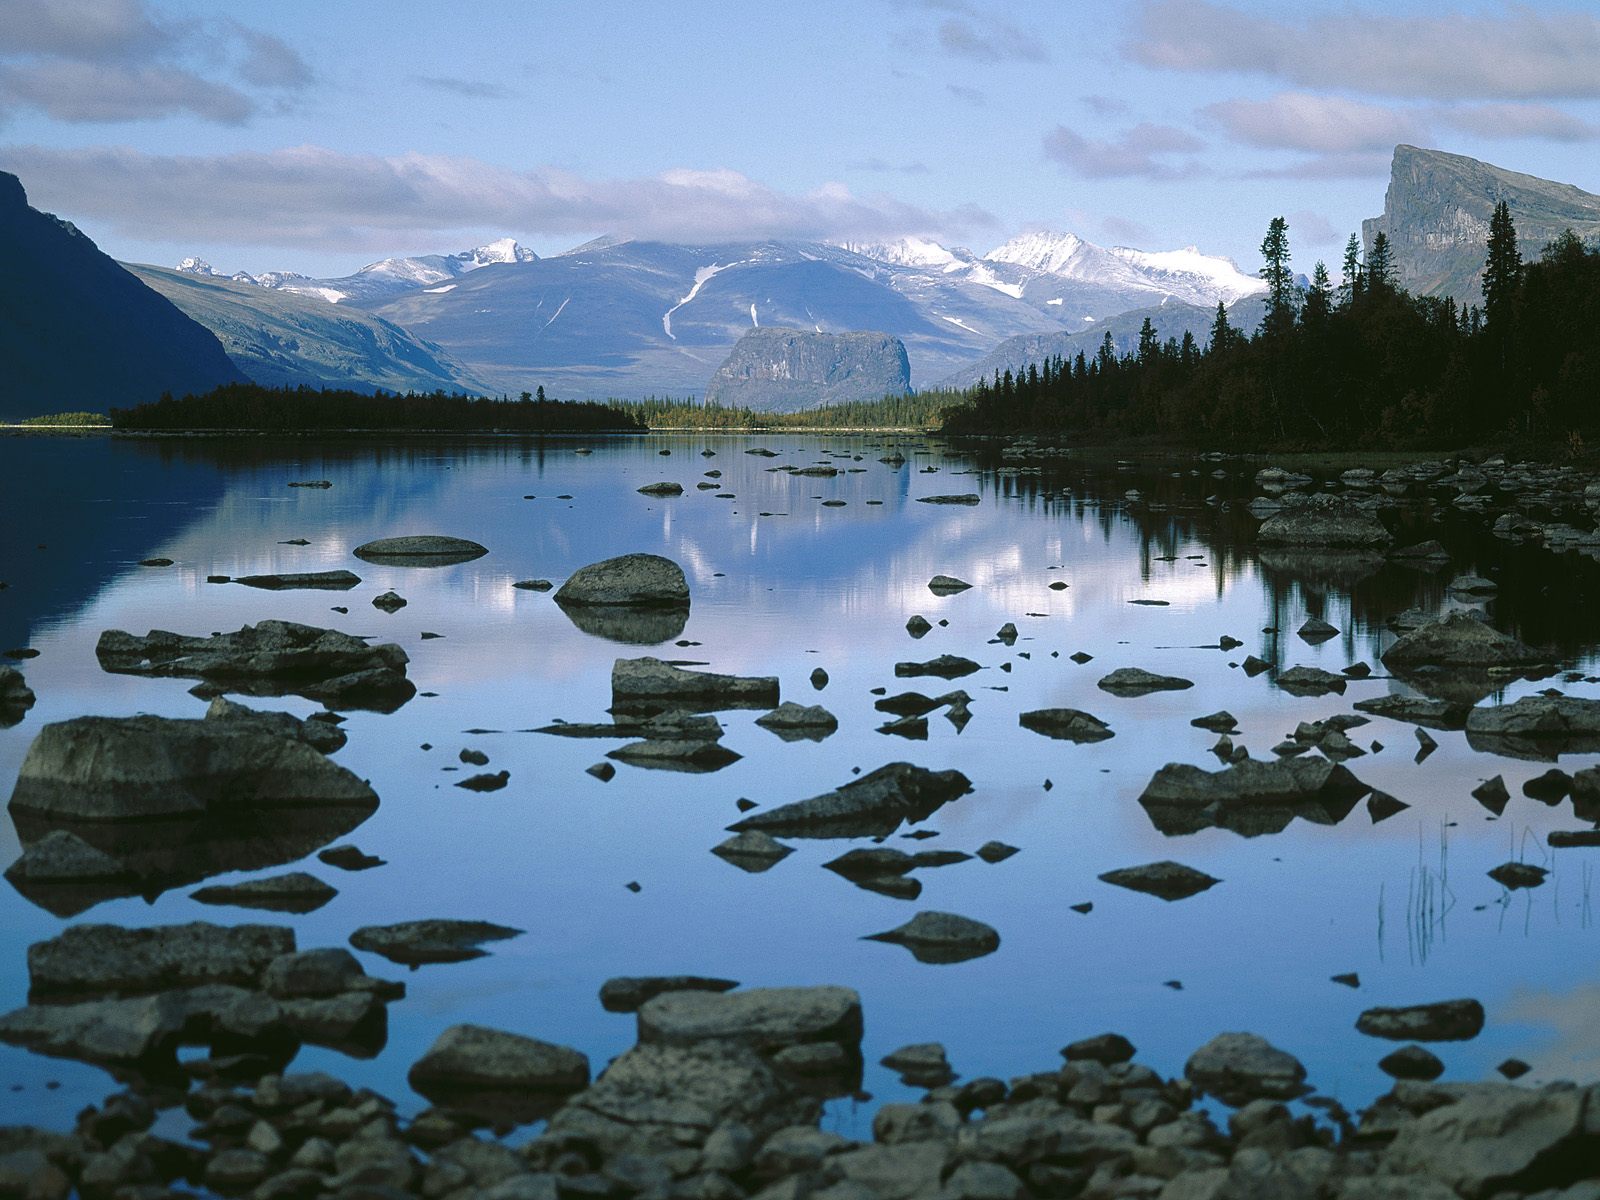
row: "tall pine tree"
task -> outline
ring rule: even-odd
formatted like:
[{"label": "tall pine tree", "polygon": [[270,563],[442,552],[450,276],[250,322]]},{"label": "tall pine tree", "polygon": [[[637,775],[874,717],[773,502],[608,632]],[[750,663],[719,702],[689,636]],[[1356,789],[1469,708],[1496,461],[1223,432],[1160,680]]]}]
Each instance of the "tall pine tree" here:
[{"label": "tall pine tree", "polygon": [[1503,200],[1496,204],[1489,226],[1487,259],[1483,276],[1484,316],[1490,328],[1509,321],[1513,298],[1522,272],[1522,259],[1508,203]]},{"label": "tall pine tree", "polygon": [[1268,308],[1263,323],[1264,332],[1279,333],[1292,326],[1294,318],[1292,297],[1293,281],[1289,267],[1290,257],[1287,220],[1280,216],[1272,219],[1260,249],[1265,263],[1258,273],[1268,286]]}]

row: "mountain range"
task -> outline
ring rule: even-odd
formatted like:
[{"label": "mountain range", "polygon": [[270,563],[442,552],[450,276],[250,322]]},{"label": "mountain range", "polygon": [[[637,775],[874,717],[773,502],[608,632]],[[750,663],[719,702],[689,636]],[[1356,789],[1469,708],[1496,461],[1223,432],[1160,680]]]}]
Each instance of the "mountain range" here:
[{"label": "mountain range", "polygon": [[1100,247],[1071,234],[1036,233],[1012,239],[983,256],[916,238],[880,245],[779,241],[696,246],[606,237],[542,259],[509,239],[457,254],[384,259],[345,277],[316,279],[288,272],[221,278],[198,259],[160,277],[163,293],[204,322],[205,305],[184,299],[184,288],[215,294],[223,282],[232,304],[250,306],[252,285],[261,296],[286,293],[373,315],[415,336],[462,387],[514,393],[542,384],[553,394],[571,398],[639,397],[646,394],[701,395],[742,334],[754,328],[777,327],[822,333],[874,331],[902,340],[908,353],[913,386],[926,386],[979,359],[1008,337],[1088,328],[1117,313],[1171,300],[1210,307],[1259,292],[1262,283],[1228,261],[1190,249],[1160,253]]}]

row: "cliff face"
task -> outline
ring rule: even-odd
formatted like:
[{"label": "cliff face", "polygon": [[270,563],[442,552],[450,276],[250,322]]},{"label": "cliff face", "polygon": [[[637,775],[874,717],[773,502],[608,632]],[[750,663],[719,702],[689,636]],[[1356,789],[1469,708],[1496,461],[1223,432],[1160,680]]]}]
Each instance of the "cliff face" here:
[{"label": "cliff face", "polygon": [[872,331],[830,334],[779,328],[757,328],[743,335],[711,380],[706,391],[706,402],[776,412],[791,412],[837,403],[874,400],[909,391],[910,368],[905,348],[900,339]]},{"label": "cliff face", "polygon": [[164,392],[194,392],[245,379],[214,336],[117,264],[71,224],[30,207],[19,179],[0,171],[0,420],[67,410],[101,410],[155,400]]},{"label": "cliff face", "polygon": [[1591,245],[1600,240],[1600,198],[1576,187],[1506,170],[1468,157],[1403,145],[1396,147],[1383,215],[1363,221],[1363,239],[1369,251],[1378,231],[1388,234],[1400,283],[1415,294],[1453,296],[1462,304],[1481,304],[1481,276],[1486,254],[1489,221],[1497,201],[1508,202],[1524,258],[1536,257],[1545,245],[1569,227]]}]

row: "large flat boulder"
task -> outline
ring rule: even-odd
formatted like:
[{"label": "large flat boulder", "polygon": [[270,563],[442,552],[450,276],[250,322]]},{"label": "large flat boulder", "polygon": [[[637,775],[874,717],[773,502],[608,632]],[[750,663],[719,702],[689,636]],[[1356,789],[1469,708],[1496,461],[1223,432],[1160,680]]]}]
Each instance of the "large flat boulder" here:
[{"label": "large flat boulder", "polygon": [[1482,1031],[1485,1021],[1485,1012],[1481,1003],[1473,999],[1458,999],[1410,1006],[1370,1008],[1361,1013],[1356,1023],[1357,1030],[1369,1036],[1398,1041],[1460,1041],[1473,1039]]},{"label": "large flat boulder", "polygon": [[140,994],[203,984],[253,985],[275,958],[295,951],[295,934],[289,927],[251,924],[223,926],[202,922],[133,929],[104,924],[74,925],[55,937],[29,946],[27,956],[31,990],[36,995],[110,996]]},{"label": "large flat boulder", "polygon": [[1600,752],[1600,700],[1576,697],[1536,695],[1524,697],[1510,704],[1473,707],[1467,715],[1465,726],[1469,745],[1475,750],[1533,760],[1552,760],[1563,754]]},{"label": "large flat boulder", "polygon": [[893,832],[902,822],[922,820],[944,804],[972,790],[968,778],[957,770],[935,771],[896,761],[824,794],[755,813],[728,827],[730,831],[760,830],[799,837],[831,837],[872,836]]},{"label": "large flat boulder", "polygon": [[267,695],[297,694],[335,704],[391,710],[415,695],[415,688],[405,676],[408,655],[397,644],[368,645],[364,640],[338,631],[269,619],[233,632],[196,637],[155,629],[140,637],[120,630],[103,631],[95,650],[102,669],[114,673],[202,679],[219,691]]},{"label": "large flat boulder", "polygon": [[362,579],[350,571],[340,569],[331,571],[309,572],[291,572],[253,575],[235,578],[232,582],[263,590],[323,590],[346,591],[360,584]]},{"label": "large flat boulder", "polygon": [[1393,543],[1393,537],[1381,523],[1366,510],[1336,498],[1318,495],[1303,504],[1281,510],[1262,523],[1257,532],[1257,541],[1264,546],[1328,548],[1339,550],[1381,550]]},{"label": "large flat boulder", "polygon": [[47,725],[37,734],[23,761],[10,802],[12,813],[29,813],[66,821],[122,821],[298,807],[347,807],[371,811],[379,799],[365,782],[303,741],[264,730],[250,720],[194,720],[141,716],[128,718],[84,717]]},{"label": "large flat boulder", "polygon": [[853,989],[833,986],[752,989],[719,993],[704,991],[674,991],[655,996],[637,1011],[639,1042],[689,1046],[707,1040],[732,1039],[766,1051],[812,1042],[833,1042],[857,1048],[864,1027],[859,996]]},{"label": "large flat boulder", "polygon": [[470,540],[447,536],[431,535],[413,535],[379,539],[356,547],[353,552],[356,557],[381,565],[429,567],[452,565],[474,560],[488,553],[487,548]]},{"label": "large flat boulder", "polygon": [[688,670],[652,657],[634,659],[618,658],[614,664],[612,674],[613,706],[626,709],[630,705],[702,708],[749,707],[771,708],[779,704],[779,680],[775,677],[747,677]]},{"label": "large flat boulder", "polygon": [[1273,1046],[1263,1038],[1250,1033],[1224,1033],[1214,1038],[1190,1057],[1185,1066],[1184,1075],[1199,1087],[1230,1104],[1239,1105],[1255,1099],[1291,1100],[1305,1092],[1306,1069],[1294,1056]]},{"label": "large flat boulder", "polygon": [[1382,661],[1392,668],[1436,666],[1481,669],[1538,665],[1547,659],[1541,652],[1498,630],[1467,611],[1458,611],[1403,635],[1382,654]]}]

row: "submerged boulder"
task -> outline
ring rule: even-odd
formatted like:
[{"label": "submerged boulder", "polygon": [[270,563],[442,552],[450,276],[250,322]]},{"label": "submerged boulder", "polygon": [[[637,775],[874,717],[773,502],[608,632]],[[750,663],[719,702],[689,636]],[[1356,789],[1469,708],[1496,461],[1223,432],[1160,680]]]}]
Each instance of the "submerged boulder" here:
[{"label": "submerged boulder", "polygon": [[916,822],[971,790],[970,780],[957,770],[933,771],[903,762],[892,763],[821,795],[755,813],[728,827],[732,831],[760,830],[800,837],[871,836],[893,832],[903,822]]},{"label": "submerged boulder", "polygon": [[408,1072],[408,1080],[416,1090],[434,1102],[492,1119],[531,1120],[555,1110],[565,1097],[584,1090],[591,1078],[588,1057],[577,1050],[525,1036],[468,1023],[447,1028]]},{"label": "submerged boulder", "polygon": [[450,919],[424,919],[383,926],[368,926],[357,929],[350,937],[350,943],[357,949],[376,953],[394,962],[414,967],[421,964],[461,962],[485,956],[488,952],[480,948],[483,942],[509,939],[520,935],[524,931],[483,921]]},{"label": "submerged boulder", "polygon": [[119,821],[280,808],[325,807],[376,808],[379,800],[368,784],[303,741],[267,731],[248,719],[196,720],[143,716],[123,718],[83,717],[44,726],[25,756],[10,802],[10,811],[80,821]]}]

